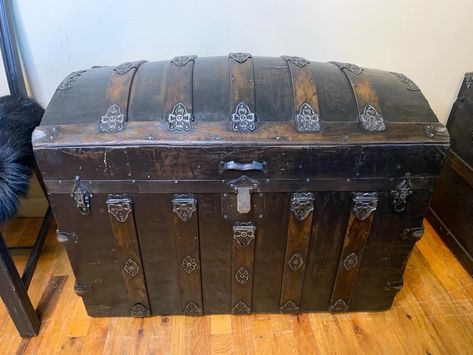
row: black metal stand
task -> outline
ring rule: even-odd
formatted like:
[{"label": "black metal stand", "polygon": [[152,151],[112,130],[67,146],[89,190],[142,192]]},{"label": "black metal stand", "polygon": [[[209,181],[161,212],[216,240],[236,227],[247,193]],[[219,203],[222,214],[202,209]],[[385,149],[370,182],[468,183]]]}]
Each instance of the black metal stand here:
[{"label": "black metal stand", "polygon": [[[49,206],[26,264],[24,272],[21,278],[14,264],[13,260],[3,237],[0,232],[0,294],[19,333],[23,337],[29,337],[37,335],[39,330],[40,322],[39,318],[28,296],[27,291],[35,270],[53,218],[53,214]],[[4,65],[10,91],[11,95],[19,95],[28,96],[25,83],[18,52],[13,23],[8,1],[0,0],[0,41]],[[36,170],[36,174],[45,194],[46,192],[40,174]]]}]

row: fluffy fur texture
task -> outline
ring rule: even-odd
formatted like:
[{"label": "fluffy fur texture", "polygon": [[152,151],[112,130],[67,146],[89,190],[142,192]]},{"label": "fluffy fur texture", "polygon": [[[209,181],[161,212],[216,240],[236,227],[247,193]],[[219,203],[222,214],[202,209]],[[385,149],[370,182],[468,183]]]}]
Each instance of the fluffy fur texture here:
[{"label": "fluffy fur texture", "polygon": [[16,213],[19,203],[19,199],[27,194],[29,183],[35,163],[31,141],[31,134],[35,127],[39,124],[45,111],[34,101],[27,98],[16,96],[5,96],[0,98],[0,225],[4,223],[7,219]]}]

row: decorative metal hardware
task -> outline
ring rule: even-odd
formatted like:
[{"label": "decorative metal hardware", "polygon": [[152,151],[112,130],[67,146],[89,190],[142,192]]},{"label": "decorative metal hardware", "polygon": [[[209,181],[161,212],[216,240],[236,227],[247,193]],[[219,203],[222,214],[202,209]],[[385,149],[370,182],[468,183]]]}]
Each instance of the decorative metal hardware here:
[{"label": "decorative metal hardware", "polygon": [[450,136],[446,127],[440,124],[429,124],[425,126],[425,129],[428,137],[431,138],[437,137],[442,138],[447,138]]},{"label": "decorative metal hardware", "polygon": [[258,181],[247,177],[244,175],[239,178],[235,180],[229,182],[230,187],[237,193],[237,211],[242,214],[250,213],[251,208],[251,193],[257,189],[259,185]]},{"label": "decorative metal hardware", "polygon": [[78,244],[79,239],[76,233],[70,233],[58,230],[56,232],[56,237],[58,242],[63,244],[68,243]]},{"label": "decorative metal hardware", "polygon": [[319,115],[315,113],[312,107],[309,104],[305,103],[301,105],[298,115],[297,113],[295,119],[297,130],[300,132],[315,132],[320,130]]},{"label": "decorative metal hardware", "polygon": [[232,130],[236,132],[249,131],[254,131],[256,127],[256,118],[255,114],[251,112],[248,106],[242,101],[236,106],[235,113],[230,116],[230,122],[232,126]]},{"label": "decorative metal hardware", "polygon": [[108,213],[112,215],[120,222],[125,222],[132,211],[132,200],[126,197],[109,195],[108,201],[106,201],[108,209]]},{"label": "decorative metal hardware", "polygon": [[372,132],[385,130],[386,128],[382,115],[378,113],[374,107],[370,105],[366,105],[363,110],[363,113],[359,116],[359,120],[365,130]]},{"label": "decorative metal hardware", "polygon": [[232,309],[233,313],[236,314],[248,314],[251,312],[251,308],[243,301],[241,300],[237,302]]},{"label": "decorative metal hardware", "polygon": [[466,86],[468,89],[472,87],[473,85],[473,73],[466,73],[465,76],[465,82]]},{"label": "decorative metal hardware", "polygon": [[58,87],[58,90],[68,90],[72,87],[72,83],[77,80],[78,77],[82,74],[86,72],[86,70],[79,70],[81,71],[77,71],[73,72],[66,77],[60,84]]},{"label": "decorative metal hardware", "polygon": [[285,304],[280,307],[281,314],[282,313],[297,313],[299,312],[299,308],[294,301],[290,300],[288,300]]},{"label": "decorative metal hardware", "polygon": [[385,291],[388,292],[393,291],[398,292],[402,289],[404,282],[402,279],[398,281],[388,281],[385,286]]},{"label": "decorative metal hardware", "polygon": [[120,107],[116,104],[109,107],[105,115],[104,114],[101,118],[99,127],[99,131],[105,133],[116,133],[124,130],[125,126],[125,115],[121,113]]},{"label": "decorative metal hardware", "polygon": [[172,202],[172,211],[177,214],[177,215],[182,221],[186,222],[190,220],[193,214],[196,210],[197,201],[192,195],[188,194],[181,195],[174,195]]},{"label": "decorative metal hardware", "polygon": [[191,301],[190,302],[186,304],[185,308],[183,313],[188,316],[198,316],[202,314],[202,310],[201,309],[195,302]]},{"label": "decorative metal hardware", "polygon": [[141,64],[145,62],[146,61],[135,61],[133,62],[126,62],[121,64],[117,66],[113,69],[117,74],[122,75],[126,74],[129,71],[133,68],[139,69],[138,68]]},{"label": "decorative metal hardware", "polygon": [[189,55],[185,56],[177,56],[172,59],[171,62],[172,63],[179,67],[181,67],[185,65],[189,62],[192,61],[196,61],[194,60],[198,57],[195,55]]},{"label": "decorative metal hardware", "polygon": [[140,303],[136,303],[138,304],[133,305],[130,311],[130,314],[132,317],[136,317],[141,318],[149,315],[149,311],[147,307],[144,305]]},{"label": "decorative metal hardware", "polygon": [[74,285],[74,290],[76,294],[80,297],[82,297],[86,294],[92,291],[93,291],[94,287],[92,284],[86,283],[80,283],[76,281]]},{"label": "decorative metal hardware", "polygon": [[290,62],[292,63],[300,68],[301,68],[311,63],[310,62],[310,61],[302,57],[292,56],[284,56],[282,57],[286,62]]},{"label": "decorative metal hardware", "polygon": [[293,255],[292,256],[288,262],[292,271],[296,272],[297,271],[301,268],[304,262],[302,257],[301,254],[297,253]]},{"label": "decorative metal hardware", "polygon": [[184,271],[190,274],[191,273],[198,267],[197,260],[188,255],[182,261],[181,265]]},{"label": "decorative metal hardware", "polygon": [[353,211],[355,215],[358,219],[363,221],[369,217],[371,213],[377,209],[378,199],[377,193],[356,193],[354,199],[353,198],[354,204]]},{"label": "decorative metal hardware", "polygon": [[240,267],[235,274],[235,278],[239,283],[244,284],[249,280],[249,273],[247,269],[243,267]]},{"label": "decorative metal hardware", "polygon": [[191,113],[188,112],[186,106],[182,103],[177,103],[174,107],[171,113],[169,114],[167,119],[168,123],[168,131],[190,131],[192,127],[193,118]]},{"label": "decorative metal hardware", "polygon": [[420,240],[423,237],[424,233],[424,229],[423,227],[420,227],[416,228],[410,228],[404,229],[403,234],[403,239],[405,240],[409,240],[415,243],[416,242]]},{"label": "decorative metal hardware", "polygon": [[136,262],[130,258],[125,263],[123,268],[126,273],[132,277],[136,276],[138,273],[140,269],[140,268]]},{"label": "decorative metal hardware", "polygon": [[299,220],[302,221],[308,217],[310,213],[314,210],[314,194],[310,192],[306,193],[293,193],[291,200],[291,211],[294,212],[295,217]]},{"label": "decorative metal hardware", "polygon": [[343,265],[345,269],[345,270],[349,271],[351,270],[358,264],[359,260],[357,255],[353,252],[347,256],[343,261]]},{"label": "decorative metal hardware", "polygon": [[232,59],[240,64],[245,62],[250,58],[252,57],[250,53],[230,53],[229,56],[230,59]]},{"label": "decorative metal hardware", "polygon": [[345,301],[341,299],[338,299],[333,305],[329,307],[329,312],[344,312],[348,311],[349,308]]},{"label": "decorative metal hardware", "polygon": [[404,84],[405,84],[408,90],[415,91],[420,91],[419,87],[409,78],[405,75],[401,73],[390,72],[394,75]]},{"label": "decorative metal hardware", "polygon": [[405,211],[408,197],[413,194],[413,191],[410,182],[410,175],[411,174],[407,173],[404,180],[400,183],[396,189],[391,191],[393,198],[393,207],[394,211],[400,213]]},{"label": "decorative metal hardware", "polygon": [[341,69],[345,69],[354,74],[357,75],[361,74],[361,73],[365,70],[357,65],[349,63],[339,63]]},{"label": "decorative metal hardware", "polygon": [[88,192],[81,182],[79,176],[75,176],[75,185],[73,191],[70,195],[76,203],[77,207],[82,215],[89,215],[91,208],[91,200],[93,195]]},{"label": "decorative metal hardware", "polygon": [[240,247],[244,247],[248,246],[255,237],[255,233],[256,229],[255,225],[250,222],[236,222],[233,226],[233,239],[235,239],[239,245]]}]

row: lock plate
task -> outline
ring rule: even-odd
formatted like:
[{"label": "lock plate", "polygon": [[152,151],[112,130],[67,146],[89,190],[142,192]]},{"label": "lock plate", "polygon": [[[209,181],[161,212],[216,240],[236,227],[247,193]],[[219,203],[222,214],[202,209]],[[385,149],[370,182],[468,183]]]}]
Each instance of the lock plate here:
[{"label": "lock plate", "polygon": [[227,193],[222,194],[222,213],[224,217],[229,219],[238,218],[243,214],[253,213],[256,217],[261,218],[263,217],[264,205],[264,199],[263,194],[258,191],[259,185],[259,181],[243,176],[238,179],[231,181],[228,184],[232,191]]}]

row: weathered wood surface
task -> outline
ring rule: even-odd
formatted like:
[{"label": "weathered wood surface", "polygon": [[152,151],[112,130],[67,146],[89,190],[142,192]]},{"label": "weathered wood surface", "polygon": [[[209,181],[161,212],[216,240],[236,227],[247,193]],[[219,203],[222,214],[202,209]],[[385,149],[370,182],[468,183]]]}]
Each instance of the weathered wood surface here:
[{"label": "weathered wood surface", "polygon": [[[277,354],[289,352],[298,354],[317,353],[350,354],[419,354],[432,353],[466,354],[473,348],[473,281],[427,223],[425,236],[414,248],[405,273],[405,285],[398,295],[397,302],[392,309],[379,313],[360,313],[338,314],[318,313],[295,315],[285,314],[236,316],[216,315],[194,318],[178,316],[166,316],[143,319],[117,318],[89,318],[80,299],[73,291],[74,278],[64,249],[55,242],[52,228],[32,283],[29,293],[42,321],[39,336],[31,339],[21,339],[5,308],[0,306],[0,345],[4,354],[57,353],[89,354],[94,353],[125,353],[129,354],[166,353],[238,353]],[[31,232],[41,224],[41,219],[17,219],[9,222],[4,231],[10,245],[22,245],[26,242],[32,242],[35,236]],[[14,255],[15,264],[22,270],[28,255]]]}]

